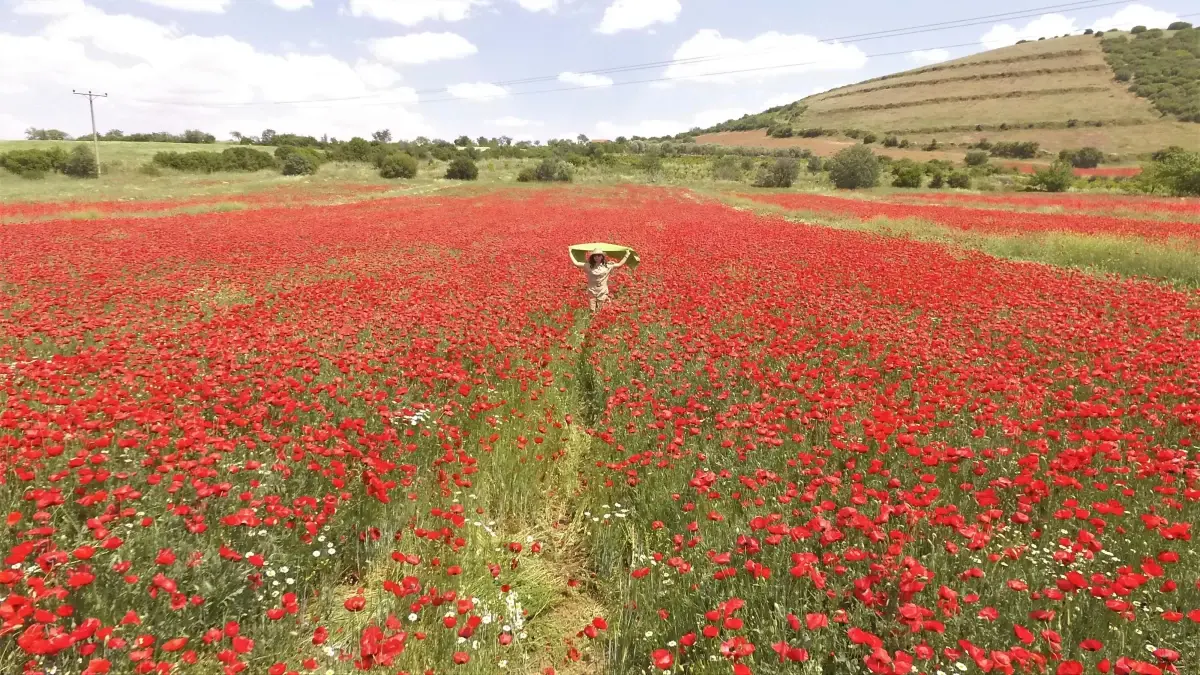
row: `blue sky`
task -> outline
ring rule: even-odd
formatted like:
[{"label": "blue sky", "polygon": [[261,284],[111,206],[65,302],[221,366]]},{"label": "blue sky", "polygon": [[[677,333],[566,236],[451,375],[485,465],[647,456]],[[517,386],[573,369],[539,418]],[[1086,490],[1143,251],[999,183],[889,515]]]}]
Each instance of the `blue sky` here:
[{"label": "blue sky", "polygon": [[[69,91],[93,88],[111,96],[96,103],[99,128],[131,131],[203,129],[225,139],[231,129],[255,135],[264,128],[345,138],[388,127],[397,138],[496,135],[541,139],[586,134],[593,138],[674,133],[786,102],[827,88],[1037,37],[1099,27],[1161,26],[1198,10],[1193,0],[1157,0],[1145,3],[1016,1],[984,4],[941,0],[834,3],[797,0],[205,0],[0,0],[0,138],[19,138],[26,126],[56,127],[78,134],[89,130],[86,102]],[[829,39],[961,19],[976,25],[868,40]],[[638,64],[658,64],[624,72],[594,75],[588,71]],[[668,78],[665,82],[622,85],[627,81]],[[543,76],[547,80],[515,84],[502,83]],[[577,90],[537,93],[530,91],[573,88]]]}]

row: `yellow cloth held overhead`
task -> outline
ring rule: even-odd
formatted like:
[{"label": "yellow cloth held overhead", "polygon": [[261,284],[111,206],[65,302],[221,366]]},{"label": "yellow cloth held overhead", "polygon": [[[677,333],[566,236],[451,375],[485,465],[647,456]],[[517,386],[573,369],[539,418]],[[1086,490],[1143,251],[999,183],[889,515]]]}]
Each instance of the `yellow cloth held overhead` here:
[{"label": "yellow cloth held overhead", "polygon": [[629,256],[626,263],[626,267],[631,269],[637,267],[640,261],[636,253],[629,247],[605,243],[585,243],[569,246],[571,257],[579,262],[586,262],[588,255],[595,251],[601,251],[613,262],[621,260],[628,251]]}]

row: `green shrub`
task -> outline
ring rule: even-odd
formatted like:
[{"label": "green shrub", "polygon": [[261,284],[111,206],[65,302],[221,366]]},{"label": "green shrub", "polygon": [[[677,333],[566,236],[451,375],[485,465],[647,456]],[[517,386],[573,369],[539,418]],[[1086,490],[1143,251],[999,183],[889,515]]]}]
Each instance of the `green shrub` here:
[{"label": "green shrub", "polygon": [[835,186],[841,189],[857,189],[877,186],[880,175],[880,162],[871,149],[863,145],[856,145],[841,150],[829,160],[828,165],[831,180]]},{"label": "green shrub", "polygon": [[987,164],[989,160],[989,156],[987,152],[980,150],[969,150],[964,157],[964,162],[967,166],[974,167],[982,166]]},{"label": "green shrub", "polygon": [[799,164],[795,159],[787,158],[779,158],[770,166],[761,168],[757,175],[753,184],[756,187],[779,188],[787,188],[792,186],[799,173]]},{"label": "green shrub", "polygon": [[935,139],[931,139],[931,142],[923,147],[923,150],[928,151],[934,151],[939,148],[939,144],[935,137]]},{"label": "green shrub", "polygon": [[822,171],[825,165],[825,161],[820,157],[815,155],[808,158],[807,167],[810,172],[815,173]]},{"label": "green shrub", "polygon": [[1074,180],[1073,168],[1068,161],[1058,159],[1047,169],[1039,171],[1030,179],[1029,185],[1034,189],[1047,192],[1063,192],[1070,188]]},{"label": "green shrub", "polygon": [[898,147],[900,143],[900,139],[895,135],[887,135],[882,142],[883,146],[891,148]]},{"label": "green shrub", "polygon": [[450,162],[444,177],[453,180],[463,180],[472,181],[477,179],[479,171],[475,162],[466,157],[457,157]]},{"label": "green shrub", "polygon": [[743,171],[740,162],[737,157],[730,155],[725,155],[715,160],[712,165],[712,175],[715,180],[732,181],[740,181],[743,177]]},{"label": "green shrub", "polygon": [[82,145],[74,148],[62,166],[62,172],[67,175],[78,178],[92,178],[97,177],[97,165],[93,149]]},{"label": "green shrub", "polygon": [[878,136],[874,133],[870,132],[866,132],[863,136],[862,139],[863,144],[870,144],[874,143],[878,140]]},{"label": "green shrub", "polygon": [[1028,159],[1036,157],[1040,147],[1039,142],[1029,141],[1010,141],[1006,142],[997,142],[991,145],[990,152],[992,156],[1001,157],[1023,159]]},{"label": "green shrub", "polygon": [[221,154],[222,170],[230,171],[251,172],[268,169],[278,169],[278,164],[273,156],[267,152],[248,147],[237,146],[225,149]]},{"label": "green shrub", "polygon": [[1073,167],[1080,168],[1095,168],[1104,161],[1105,157],[1104,153],[1100,150],[1091,146],[1072,150],[1063,149],[1059,154],[1060,159],[1070,162]]},{"label": "green shrub", "polygon": [[1131,34],[1137,34],[1145,32],[1149,29],[1144,25],[1139,25],[1133,27],[1130,31]]},{"label": "green shrub", "polygon": [[1184,21],[1175,21],[1170,24],[1167,29],[1171,31],[1183,30],[1192,29],[1192,24],[1188,22]]},{"label": "green shrub", "polygon": [[1178,146],[1174,146],[1154,153],[1152,162],[1144,168],[1143,174],[1138,178],[1138,182],[1146,189],[1153,192],[1161,190],[1176,196],[1200,196],[1200,152],[1189,152]]},{"label": "green shrub", "polygon": [[536,167],[529,167],[522,170],[517,179],[522,182],[536,181],[541,182],[570,182],[573,177],[573,168],[570,163],[560,158],[551,157],[543,159]]},{"label": "green shrub", "polygon": [[969,189],[971,186],[971,178],[968,173],[961,171],[952,172],[946,180],[948,187],[958,189]]},{"label": "green shrub", "polygon": [[416,159],[407,153],[396,153],[385,156],[379,164],[379,176],[386,179],[410,179],[416,177],[418,170],[418,164]]},{"label": "green shrub", "polygon": [[909,188],[921,188],[923,173],[922,167],[918,164],[909,160],[902,160],[893,165],[892,170],[893,177],[892,187]]},{"label": "green shrub", "polygon": [[68,158],[67,152],[60,147],[56,146],[44,149],[35,148],[14,150],[7,153],[0,154],[0,167],[14,174],[21,175],[40,173],[43,178],[46,174],[60,170]]},{"label": "green shrub", "polygon": [[795,134],[791,126],[773,126],[768,129],[768,136],[775,138],[790,138]]},{"label": "green shrub", "polygon": [[939,170],[930,175],[932,176],[928,187],[935,189],[940,189],[944,187],[945,183],[945,174]]},{"label": "green shrub", "polygon": [[293,153],[284,160],[282,166],[282,174],[286,176],[311,175],[317,173],[320,164],[310,155],[305,153]]}]

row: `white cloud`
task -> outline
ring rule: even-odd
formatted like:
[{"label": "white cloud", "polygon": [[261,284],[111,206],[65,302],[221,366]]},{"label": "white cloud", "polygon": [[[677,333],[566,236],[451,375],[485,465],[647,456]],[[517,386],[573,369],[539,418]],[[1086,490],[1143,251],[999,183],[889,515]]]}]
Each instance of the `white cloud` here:
[{"label": "white cloud", "polygon": [[470,15],[472,8],[486,4],[486,0],[349,0],[349,12],[353,17],[367,17],[395,22],[407,26],[415,25],[425,20],[442,20],[451,22],[464,20]]},{"label": "white cloud", "polygon": [[499,119],[491,120],[486,123],[491,126],[505,128],[517,129],[537,127],[541,127],[544,125],[542,121],[528,120],[511,116],[507,116]]},{"label": "white cloud", "polygon": [[215,13],[223,13],[233,0],[141,0],[141,2],[166,8],[181,11]]},{"label": "white cloud", "polygon": [[754,111],[743,108],[725,108],[721,109],[714,109],[702,111],[693,115],[693,127],[707,128],[725,121],[740,118]]},{"label": "white cloud", "polygon": [[18,14],[58,16],[77,11],[82,11],[85,7],[83,0],[22,0],[14,5],[13,11]]},{"label": "white cloud", "polygon": [[447,90],[453,97],[462,99],[479,101],[506,97],[509,93],[505,88],[491,83],[483,82],[476,82],[474,83],[462,83],[454,85],[448,87]]},{"label": "white cloud", "polygon": [[[109,13],[78,1],[39,2],[17,6],[25,14],[40,15],[44,21],[34,35],[0,34],[0,92],[17,95],[5,101],[4,132],[14,126],[57,127],[77,133],[82,130],[78,107],[64,102],[62,92],[81,85],[102,86],[111,97],[97,101],[97,121],[102,130],[116,128],[131,130],[203,128],[223,137],[229,128],[251,133],[267,128],[318,135],[325,133],[342,137],[388,126],[399,138],[433,133],[420,115],[404,108],[418,100],[412,88],[394,88],[401,76],[388,66],[372,61],[347,62],[328,54],[271,54],[230,36],[198,36],[139,17]],[[281,104],[277,102],[351,98],[344,102]]]},{"label": "white cloud", "polygon": [[1149,28],[1165,28],[1171,23],[1178,20],[1178,16],[1174,13],[1157,10],[1140,4],[1132,4],[1121,9],[1112,15],[1096,21],[1091,27],[1096,30],[1105,31],[1113,29],[1120,30],[1129,30],[1138,25],[1143,25]]},{"label": "white cloud", "polygon": [[518,4],[524,9],[533,12],[547,11],[552,12],[557,9],[558,0],[517,0]]},{"label": "white cloud", "polygon": [[637,122],[620,124],[604,121],[597,123],[592,137],[609,140],[613,140],[620,136],[631,137],[635,136],[648,137],[654,137],[672,135],[686,130],[686,126],[677,121],[665,120],[642,120]]},{"label": "white cloud", "polygon": [[606,10],[597,31],[606,34],[613,34],[621,31],[642,29],[657,23],[671,23],[675,21],[683,8],[678,0],[613,0]]},{"label": "white cloud", "polygon": [[558,77],[558,81],[576,86],[587,87],[607,87],[612,86],[613,80],[608,77],[591,73],[576,73],[568,71],[561,73]]},{"label": "white cloud", "polygon": [[908,60],[920,66],[933,64],[945,61],[950,58],[949,50],[938,48],[926,50],[914,50],[907,55]]},{"label": "white cloud", "polygon": [[855,70],[865,66],[867,57],[858,47],[839,43],[826,43],[807,35],[788,35],[775,32],[764,33],[746,41],[723,37],[716,29],[704,29],[699,31],[676,50],[672,58],[674,62],[666,69],[665,76],[672,79],[687,79],[697,81],[729,83],[749,79],[759,79],[791,73],[818,71]]},{"label": "white cloud", "polygon": [[289,11],[293,11],[314,6],[313,5],[313,0],[272,0],[275,5],[280,8]]},{"label": "white cloud", "polygon": [[991,28],[981,38],[981,43],[988,49],[994,49],[1015,44],[1021,40],[1036,40],[1043,37],[1047,38],[1061,36],[1078,30],[1075,20],[1062,14],[1053,13],[1040,16],[1030,21],[1021,29],[1008,24],[999,24]]},{"label": "white cloud", "polygon": [[394,64],[419,64],[442,60],[459,59],[475,54],[478,50],[476,46],[460,35],[448,32],[438,33],[426,32],[372,40],[368,44],[368,49],[373,56],[383,62]]}]

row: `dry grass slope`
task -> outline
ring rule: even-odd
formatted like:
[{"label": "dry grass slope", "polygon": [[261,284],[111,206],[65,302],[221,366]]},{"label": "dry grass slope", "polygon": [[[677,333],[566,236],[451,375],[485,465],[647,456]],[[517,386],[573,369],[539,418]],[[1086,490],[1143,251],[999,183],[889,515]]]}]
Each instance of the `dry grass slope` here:
[{"label": "dry grass slope", "polygon": [[[1129,155],[1146,153],[1170,144],[1200,149],[1200,126],[1163,117],[1150,102],[1129,92],[1126,85],[1116,80],[1097,39],[1088,35],[1025,43],[948,62],[876,78],[803,98],[804,112],[789,120],[793,128],[862,129],[882,134],[893,133],[923,144],[935,136],[940,143],[969,144],[986,137],[990,140],[1037,140],[1049,152],[1092,144],[1108,152]],[[765,144],[762,130],[699,136],[698,141],[738,145]],[[811,139],[771,139],[771,146],[790,145],[805,146]]]}]

